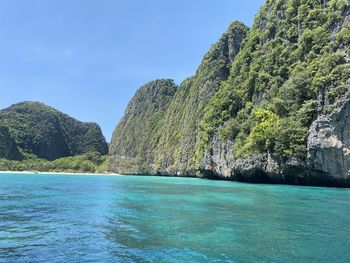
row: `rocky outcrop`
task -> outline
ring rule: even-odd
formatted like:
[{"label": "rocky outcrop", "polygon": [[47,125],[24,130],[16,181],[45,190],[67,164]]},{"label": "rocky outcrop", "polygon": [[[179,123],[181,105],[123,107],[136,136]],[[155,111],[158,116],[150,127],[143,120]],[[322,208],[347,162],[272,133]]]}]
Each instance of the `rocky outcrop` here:
[{"label": "rocky outcrop", "polygon": [[267,153],[253,155],[245,158],[234,158],[232,154],[232,142],[227,142],[220,141],[219,136],[216,135],[211,149],[202,160],[198,170],[196,176],[212,179],[232,180],[237,181],[255,183],[290,184],[299,185],[322,186],[332,186],[345,187],[350,186],[349,174],[349,165],[350,159],[344,146],[342,149],[337,149],[342,143],[337,138],[337,143],[333,144],[334,137],[327,142],[322,132],[313,134],[312,128],[318,125],[319,120],[316,120],[310,129],[310,136],[315,136],[308,143],[308,158],[306,162],[296,158],[291,158],[286,160],[282,160],[277,156]]},{"label": "rocky outcrop", "polygon": [[219,134],[215,133],[213,140],[213,143],[210,151],[202,158],[199,170],[196,176],[216,179],[220,179],[260,183],[266,182],[273,183],[280,183],[284,181],[285,169],[269,154],[264,153],[262,154],[256,154],[246,158],[235,158],[232,153],[232,141],[225,141],[221,139]]},{"label": "rocky outcrop", "polygon": [[309,131],[308,142],[308,159],[307,157],[308,166],[311,170],[316,172],[325,176],[330,175],[337,180],[350,182],[350,91],[338,103],[337,107],[329,114],[320,114],[312,124]]}]

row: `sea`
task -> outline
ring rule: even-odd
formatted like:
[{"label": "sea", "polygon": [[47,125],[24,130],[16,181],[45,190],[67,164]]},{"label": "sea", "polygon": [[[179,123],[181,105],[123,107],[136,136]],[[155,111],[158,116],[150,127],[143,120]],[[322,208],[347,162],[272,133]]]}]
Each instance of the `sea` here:
[{"label": "sea", "polygon": [[85,262],[262,262],[350,262],[350,189],[255,184],[187,178],[136,176],[41,174],[9,174],[0,174],[0,262],[8,263],[15,262],[62,262],[66,263]]}]

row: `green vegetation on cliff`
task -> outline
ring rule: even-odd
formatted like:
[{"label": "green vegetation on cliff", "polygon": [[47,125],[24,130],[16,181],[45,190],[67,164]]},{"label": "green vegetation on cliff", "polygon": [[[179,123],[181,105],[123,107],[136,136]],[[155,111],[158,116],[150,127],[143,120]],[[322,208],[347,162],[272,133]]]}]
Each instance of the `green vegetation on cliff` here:
[{"label": "green vegetation on cliff", "polygon": [[110,169],[117,171],[123,171],[123,173],[142,173],[151,170],[150,164],[154,163],[155,154],[154,150],[162,135],[164,124],[164,115],[177,89],[177,87],[172,80],[163,79],[151,82],[141,87],[130,102],[121,121],[113,134],[110,150],[112,154],[109,159],[112,159]]},{"label": "green vegetation on cliff", "polygon": [[[10,107],[0,111],[0,126],[6,128],[0,130],[2,136],[9,136],[12,138],[6,140],[7,144],[12,146],[5,146],[8,150],[12,149],[10,156],[2,155],[0,157],[12,159],[21,159],[16,151],[20,150],[20,152],[32,154],[42,159],[53,160],[64,157],[79,155],[89,152],[96,151],[103,155],[108,154],[108,147],[100,128],[96,123],[84,123],[76,120],[50,107],[38,102],[24,102],[10,106]],[[7,129],[10,134],[5,134]]]},{"label": "green vegetation on cliff", "polygon": [[165,115],[165,124],[163,134],[156,150],[156,160],[154,166],[155,169],[163,173],[175,174],[180,173],[193,173],[194,169],[194,154],[198,138],[199,126],[200,121],[203,116],[203,111],[208,102],[219,88],[222,81],[227,79],[229,75],[231,66],[240,50],[242,43],[248,32],[248,27],[239,22],[233,22],[217,43],[213,45],[209,51],[205,56],[195,75],[189,78],[182,83],[179,88]]},{"label": "green vegetation on cliff", "polygon": [[[253,25],[250,30],[239,22],[234,22],[228,30],[206,55],[195,75],[185,80],[176,91],[172,98],[166,100],[167,105],[156,118],[157,128],[149,130],[141,136],[133,131],[141,127],[151,127],[155,117],[151,111],[140,116],[133,116],[134,120],[139,120],[128,126],[122,121],[119,125],[111,143],[110,160],[109,169],[120,172],[144,173],[170,175],[185,175],[206,174],[241,180],[246,176],[248,180],[255,180],[253,176],[270,176],[274,182],[279,182],[276,178],[290,182],[297,182],[299,177],[303,177],[304,182],[308,182],[311,174],[317,176],[322,173],[325,179],[334,169],[324,168],[322,161],[314,165],[318,167],[313,174],[314,163],[307,161],[308,156],[314,156],[318,160],[322,160],[322,156],[308,147],[310,132],[313,123],[320,117],[324,119],[332,113],[340,111],[350,87],[350,5],[348,0],[267,0],[256,17]],[[317,125],[313,133],[315,139],[313,143],[317,149],[321,145],[316,143],[324,137],[331,137],[323,147],[338,147],[340,156],[347,162],[349,146],[346,138],[332,137],[332,126],[328,130],[328,134],[317,134]],[[128,151],[129,144],[122,144],[125,139],[144,145],[146,140],[152,142],[146,148]],[[145,104],[138,105],[134,103],[133,108],[145,109]],[[288,168],[290,178],[282,176]],[[135,156],[149,156],[153,158],[135,158]],[[149,93],[144,96],[152,99],[153,94]]]},{"label": "green vegetation on cliff", "polygon": [[260,11],[241,51],[232,65],[229,78],[223,83],[206,108],[204,117],[201,123],[200,142],[198,146],[199,157],[203,157],[206,150],[210,148],[211,140],[215,132],[219,131],[221,135],[233,142],[233,154],[237,157],[246,157],[258,153],[269,152],[281,157],[306,157],[306,139],[308,128],[318,112],[324,112],[331,111],[337,101],[344,93],[349,85],[350,73],[348,42],[350,38],[349,23],[344,18],[349,6],[348,1],[340,0],[323,1],[309,0],[283,0],[273,1],[269,0]]},{"label": "green vegetation on cliff", "polygon": [[[172,81],[167,80],[166,89],[171,90],[170,95],[159,97],[157,93],[147,87],[156,85],[158,90],[163,90],[164,80],[152,82],[140,88],[128,106],[124,117],[118,126],[112,139],[110,151],[110,169],[118,172],[137,173],[165,173],[172,174],[185,171],[194,168],[193,163],[196,143],[198,138],[199,121],[202,117],[204,108],[209,100],[219,87],[221,81],[227,79],[231,65],[239,51],[240,47],[248,32],[248,28],[240,22],[234,22],[227,31],[205,56],[195,76],[188,78],[177,89]],[[163,99],[164,107],[155,106],[154,103],[159,104]]]}]

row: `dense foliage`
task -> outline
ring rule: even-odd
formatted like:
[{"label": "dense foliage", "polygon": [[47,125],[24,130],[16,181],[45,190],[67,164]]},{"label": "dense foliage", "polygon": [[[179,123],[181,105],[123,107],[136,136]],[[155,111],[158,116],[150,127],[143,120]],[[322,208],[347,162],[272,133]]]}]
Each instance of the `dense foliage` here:
[{"label": "dense foliage", "polygon": [[269,0],[260,11],[241,51],[233,63],[228,80],[223,83],[206,108],[204,117],[201,123],[200,141],[198,145],[198,156],[202,157],[211,144],[211,140],[215,132],[219,131],[224,138],[233,142],[233,152],[236,157],[242,157],[249,156],[255,153],[270,152],[281,157],[305,157],[307,132],[311,122],[319,112],[328,112],[332,111],[338,99],[347,91],[350,78],[349,49],[350,33],[350,24],[344,20],[345,14],[349,12],[349,2],[345,0]]},{"label": "dense foliage", "polygon": [[102,154],[107,154],[108,150],[107,144],[98,125],[94,123],[86,123],[80,122],[52,108],[41,103],[33,102],[25,102],[13,105],[6,109],[0,111],[0,125],[7,128],[10,135],[14,140],[21,151],[35,155],[40,158],[49,160],[53,160],[58,158],[77,155],[92,151],[96,151]]},{"label": "dense foliage", "polygon": [[107,156],[103,156],[97,152],[89,152],[82,155],[60,158],[53,161],[38,158],[34,155],[26,154],[23,160],[19,161],[4,159],[0,159],[0,171],[27,171],[50,172],[71,172],[94,173],[96,172],[101,173],[106,172]]}]

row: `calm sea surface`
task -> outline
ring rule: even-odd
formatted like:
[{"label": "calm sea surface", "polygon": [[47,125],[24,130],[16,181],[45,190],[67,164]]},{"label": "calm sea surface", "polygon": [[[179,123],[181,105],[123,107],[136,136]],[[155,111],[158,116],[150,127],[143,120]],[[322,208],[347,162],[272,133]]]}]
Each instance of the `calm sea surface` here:
[{"label": "calm sea surface", "polygon": [[350,189],[319,188],[270,185],[254,185],[229,182],[184,178],[57,175],[27,175],[1,174],[0,179],[0,262],[201,262],[350,262]]}]

